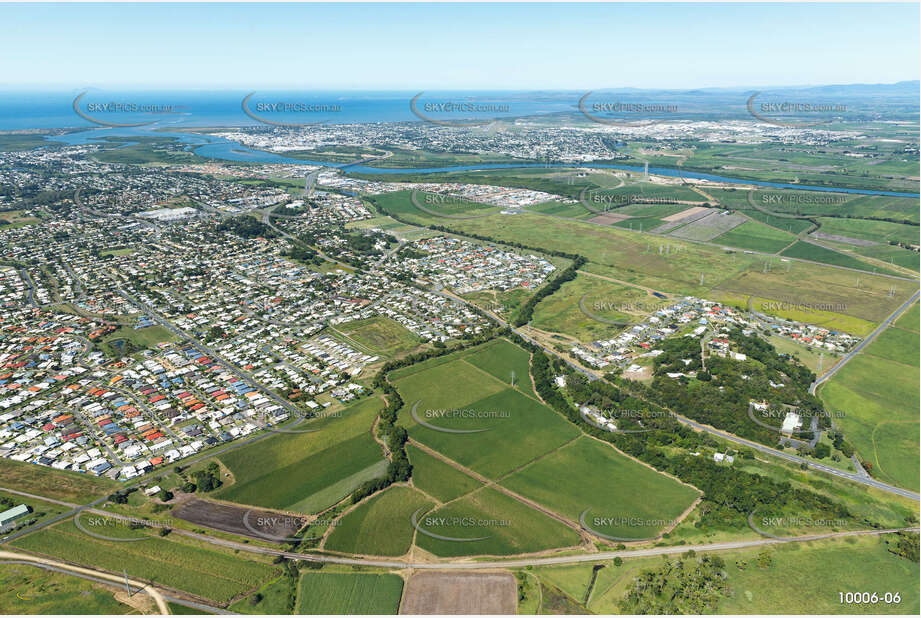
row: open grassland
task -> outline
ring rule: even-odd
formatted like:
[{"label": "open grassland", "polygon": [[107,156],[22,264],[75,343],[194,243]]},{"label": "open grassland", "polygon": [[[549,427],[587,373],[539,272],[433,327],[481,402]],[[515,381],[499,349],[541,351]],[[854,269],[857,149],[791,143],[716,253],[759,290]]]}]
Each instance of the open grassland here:
[{"label": "open grassland", "polygon": [[861,261],[851,255],[829,249],[810,242],[798,241],[780,253],[784,256],[791,257],[838,266],[886,274],[899,274],[899,273]]},{"label": "open grassland", "polygon": [[579,536],[575,531],[556,520],[496,490],[486,487],[419,517],[419,527],[429,533],[438,535],[452,540],[439,539],[420,532],[416,533],[416,545],[438,556],[447,557],[483,555],[508,555],[537,552],[560,547],[575,546],[579,541]]},{"label": "open grassland", "polygon": [[784,231],[773,228],[763,223],[754,221],[747,221],[741,225],[713,239],[712,242],[727,246],[748,250],[769,253],[775,253],[780,251],[795,240],[795,235]]},{"label": "open grassland", "polygon": [[367,499],[340,519],[327,539],[324,548],[332,551],[383,556],[400,556],[408,552],[412,543],[414,530],[410,518],[420,508],[422,514],[434,505],[423,494],[410,487],[394,486]]},{"label": "open grassland", "polygon": [[[820,388],[819,394],[829,408],[843,413],[838,424],[863,458],[872,464],[874,477],[917,491],[919,487],[918,454],[921,447],[918,437],[919,382],[920,377],[917,358],[918,334],[896,328],[885,330],[886,337],[873,342]],[[897,358],[905,360],[914,349],[914,361],[910,364],[890,359]]]},{"label": "open grassland", "polygon": [[[16,540],[13,545],[21,549],[120,574],[124,568],[130,577],[149,581],[218,602],[224,602],[262,583],[272,577],[277,570],[267,563],[244,559],[232,553],[197,544],[177,536],[159,537],[151,534],[143,541],[127,542],[94,538],[79,530],[70,519]],[[129,531],[120,526],[105,526],[103,531],[100,527],[92,531],[114,538],[133,538],[146,533],[138,531]],[[81,522],[89,530],[91,522],[89,517],[82,517]]]},{"label": "open grassland", "polygon": [[[759,267],[746,271],[716,286],[716,292],[731,292],[758,298],[755,308],[762,302],[777,301],[788,305],[804,306],[816,309],[815,311],[801,312],[807,323],[817,323],[815,319],[823,320],[822,325],[831,328],[827,314],[838,314],[843,323],[852,318],[879,323],[899,307],[917,288],[918,283],[796,262],[782,262],[776,258],[763,259]],[[786,309],[772,310],[769,306],[758,310],[768,314],[794,318],[780,314]],[[859,333],[842,326],[846,332]],[[770,270],[764,267],[765,262],[769,262]],[[890,290],[894,290],[894,295],[890,297]]]},{"label": "open grassland", "polygon": [[59,615],[89,614],[104,615],[135,613],[134,609],[114,599],[114,587],[108,587],[74,576],[50,571],[37,567],[19,564],[0,564],[0,614]]},{"label": "open grassland", "polygon": [[881,332],[867,349],[865,353],[915,367],[919,367],[919,338],[908,331],[895,327],[889,327]]},{"label": "open grassland", "polygon": [[[534,247],[582,254],[591,261],[582,270],[665,292],[706,297],[713,289],[762,297],[772,300],[800,303],[833,302],[843,304],[842,314],[878,323],[899,305],[916,287],[915,283],[868,274],[860,274],[860,287],[855,285],[857,274],[823,265],[791,262],[782,265],[774,257],[772,270],[765,270],[765,257],[736,252],[729,254],[717,247],[629,232],[615,227],[594,225],[574,220],[555,219],[552,224],[536,215],[493,216],[461,221],[427,216],[411,205],[407,191],[376,197],[378,206],[400,217],[424,225],[446,226],[460,233],[472,233],[502,241],[517,241]],[[859,262],[859,268],[872,270],[872,266]],[[889,297],[890,287],[895,287],[895,296]],[[831,252],[852,260],[856,258]]]},{"label": "open grassland", "polygon": [[[699,494],[696,490],[631,459],[617,452],[610,446],[588,437],[583,437],[516,472],[502,481],[502,485],[519,494],[549,507],[554,511],[576,521],[586,512],[585,521],[588,526],[601,533],[625,539],[640,539],[654,537],[671,524],[692,504]],[[565,471],[565,482],[560,482],[560,471]]]},{"label": "open grassland", "polygon": [[11,488],[65,501],[83,504],[106,495],[118,488],[120,484],[105,478],[99,478],[91,475],[57,470],[33,464],[18,462],[5,458],[0,458],[0,486]]},{"label": "open grassland", "polygon": [[360,345],[377,355],[395,356],[409,351],[416,347],[421,341],[416,335],[406,329],[401,325],[389,318],[379,316],[337,325],[335,329]]},{"label": "open grassland", "polygon": [[[234,602],[229,608],[233,612],[244,614],[258,614],[277,615],[289,613],[287,605],[289,597],[290,586],[288,577],[282,576],[262,586],[252,595]],[[256,593],[262,596],[258,601],[253,598]]]},{"label": "open grassland", "polygon": [[789,320],[817,325],[833,330],[842,331],[860,336],[866,336],[875,329],[876,323],[828,310],[817,308],[822,307],[830,309],[846,310],[846,305],[833,305],[825,303],[816,303],[812,305],[808,305],[802,300],[798,306],[791,301],[787,301],[783,304],[764,298],[720,290],[716,290],[707,297],[713,300],[745,310],[750,307],[756,311]]},{"label": "open grassland", "polygon": [[[576,278],[563,284],[559,290],[537,304],[531,324],[536,328],[544,331],[564,334],[584,342],[607,338],[619,332],[623,328],[594,319],[587,314],[606,320],[622,322],[639,322],[658,305],[665,305],[667,301],[655,297],[643,290],[580,273]],[[584,298],[584,311],[579,303]]]},{"label": "open grassland", "polygon": [[412,477],[413,486],[441,501],[446,502],[468,493],[482,486],[480,482],[467,475],[441,460],[410,444],[406,449],[413,468]]},{"label": "open grassland", "polygon": [[[780,354],[788,354],[798,359],[807,367],[818,375],[822,375],[832,368],[835,363],[840,359],[840,355],[799,344],[789,338],[778,336],[770,336],[768,340]],[[821,358],[821,368],[819,367],[820,363]]]},{"label": "open grassland", "polygon": [[280,434],[222,455],[221,460],[233,475],[234,483],[220,491],[216,496],[224,500],[287,510],[297,510],[303,501],[313,510],[327,506],[348,494],[354,487],[343,487],[337,496],[327,495],[326,503],[318,507],[310,497],[349,477],[357,482],[361,472],[383,460],[380,447],[370,433],[372,424],[383,404],[379,398],[367,398],[342,411],[340,416],[330,416],[298,425],[296,429],[317,429],[309,433]]},{"label": "open grassland", "polygon": [[891,240],[909,244],[918,244],[919,236],[919,227],[914,225],[859,219],[848,219],[827,217],[817,218],[821,226],[819,231],[849,238],[885,243]]},{"label": "open grassland", "polygon": [[867,247],[854,247],[854,252],[862,256],[882,261],[891,265],[898,266],[916,271],[919,271],[919,254],[918,252],[891,245],[886,244]]},{"label": "open grassland", "polygon": [[894,325],[899,328],[917,333],[921,332],[921,311],[919,311],[920,304],[916,302],[909,308],[895,321]]},{"label": "open grassland", "polygon": [[632,217],[645,217],[661,219],[678,213],[688,209],[688,205],[634,203],[621,207],[615,209],[616,214],[628,215]]},{"label": "open grassland", "polygon": [[[919,565],[887,551],[884,537],[852,537],[773,546],[735,551],[702,552],[702,555],[719,556],[725,563],[727,591],[718,601],[716,613],[743,615],[768,614],[917,614],[919,602],[918,579]],[[594,613],[622,613],[618,603],[642,572],[659,568],[666,558],[660,557],[626,558],[618,567],[610,561],[602,561],[587,607]],[[542,568],[533,570],[534,576],[553,584],[574,598],[582,599],[591,577],[591,566]],[[850,605],[841,603],[839,593],[855,591],[880,592],[898,592],[902,598],[900,604]],[[668,560],[679,560],[677,555]]]},{"label": "open grassland", "polygon": [[366,614],[397,614],[403,589],[403,579],[397,575],[374,573],[320,573],[307,571],[300,576],[296,614],[327,615]]},{"label": "open grassland", "polygon": [[[766,568],[758,566],[758,551],[718,554],[725,559],[732,596],[720,602],[718,612],[729,614],[777,613],[782,614],[843,614],[868,613],[917,615],[919,608],[919,564],[887,552],[884,538],[865,537],[773,546],[768,552],[772,565]],[[898,592],[902,598],[900,604],[850,605],[841,603],[839,592],[878,592],[881,596],[886,592]]]}]

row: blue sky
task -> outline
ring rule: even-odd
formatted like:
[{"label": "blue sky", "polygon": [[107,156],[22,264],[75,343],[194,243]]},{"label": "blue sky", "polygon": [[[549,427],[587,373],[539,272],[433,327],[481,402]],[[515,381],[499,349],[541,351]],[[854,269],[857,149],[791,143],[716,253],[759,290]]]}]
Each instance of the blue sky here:
[{"label": "blue sky", "polygon": [[8,86],[199,88],[394,89],[596,89],[608,87],[677,88],[859,83],[884,83],[919,78],[919,4],[463,4],[153,4],[1,4],[0,83]]}]

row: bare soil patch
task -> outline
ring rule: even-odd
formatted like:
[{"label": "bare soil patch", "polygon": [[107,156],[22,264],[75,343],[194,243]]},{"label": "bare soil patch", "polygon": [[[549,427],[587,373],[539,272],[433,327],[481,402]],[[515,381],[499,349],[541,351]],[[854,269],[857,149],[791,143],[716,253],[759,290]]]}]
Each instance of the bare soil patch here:
[{"label": "bare soil patch", "polygon": [[280,512],[213,502],[199,499],[191,499],[172,511],[172,515],[180,519],[219,530],[252,538],[271,541],[275,540],[282,542],[286,536],[292,536],[307,522],[306,518]]},{"label": "bare soil patch", "polygon": [[415,574],[411,577],[405,587],[400,613],[405,614],[429,615],[438,614],[456,615],[513,614],[517,613],[517,584],[512,574],[504,572],[464,573],[427,571]]}]

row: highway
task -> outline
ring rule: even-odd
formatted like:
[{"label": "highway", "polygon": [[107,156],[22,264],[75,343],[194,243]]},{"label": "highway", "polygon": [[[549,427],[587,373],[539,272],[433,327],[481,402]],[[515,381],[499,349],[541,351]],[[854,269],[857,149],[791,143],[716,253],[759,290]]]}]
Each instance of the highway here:
[{"label": "highway", "polygon": [[829,379],[857,354],[862,350],[870,343],[911,305],[919,298],[921,291],[916,291],[911,297],[891,314],[869,335],[851,351],[847,354],[829,371],[810,385],[809,392],[814,395],[816,391],[817,387]]}]

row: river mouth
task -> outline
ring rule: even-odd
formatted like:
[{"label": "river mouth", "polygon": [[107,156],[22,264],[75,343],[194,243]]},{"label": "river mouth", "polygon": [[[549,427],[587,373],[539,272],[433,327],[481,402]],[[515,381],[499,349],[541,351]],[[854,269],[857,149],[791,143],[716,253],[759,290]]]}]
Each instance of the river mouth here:
[{"label": "river mouth", "polygon": [[[412,168],[397,168],[375,167],[358,164],[341,164],[288,157],[275,153],[249,148],[235,141],[222,137],[192,133],[155,130],[155,126],[149,127],[92,129],[46,137],[50,141],[72,145],[82,145],[105,142],[112,137],[134,137],[138,136],[172,138],[187,145],[187,149],[200,157],[232,162],[319,166],[359,173],[397,176],[401,175],[525,168],[565,169],[580,168],[597,168],[636,172],[645,172],[645,167],[602,163],[583,163],[561,164],[533,162],[523,162]],[[685,178],[751,186],[861,195],[919,198],[921,194],[879,190],[830,187],[753,180],[728,177],[676,168],[650,166],[647,172],[660,176]]]}]

